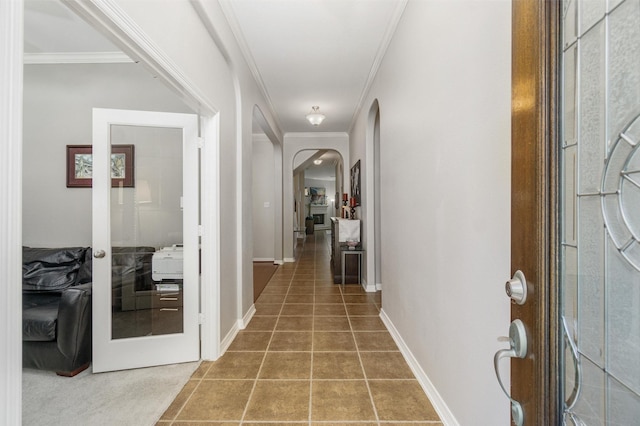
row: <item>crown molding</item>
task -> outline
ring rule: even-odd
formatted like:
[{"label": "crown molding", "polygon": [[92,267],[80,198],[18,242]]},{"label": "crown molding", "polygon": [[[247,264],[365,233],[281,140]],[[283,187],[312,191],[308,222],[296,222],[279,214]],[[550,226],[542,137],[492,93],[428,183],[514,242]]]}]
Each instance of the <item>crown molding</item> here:
[{"label": "crown molding", "polygon": [[378,49],[378,50],[359,100],[353,114],[349,128],[348,133],[351,134],[355,125],[357,119],[364,105],[364,102],[370,91],[371,87],[395,33],[398,25],[406,7],[408,0],[399,0],[393,14],[386,29],[383,39]]},{"label": "crown molding", "polygon": [[219,0],[219,3],[228,24],[247,65],[253,76],[255,81],[267,104],[272,116],[280,129],[282,129],[281,123],[275,107],[249,48],[232,6],[229,0]]},{"label": "crown molding", "polygon": [[134,61],[122,52],[49,52],[45,53],[24,53],[24,64],[93,64],[116,63],[133,63]]}]

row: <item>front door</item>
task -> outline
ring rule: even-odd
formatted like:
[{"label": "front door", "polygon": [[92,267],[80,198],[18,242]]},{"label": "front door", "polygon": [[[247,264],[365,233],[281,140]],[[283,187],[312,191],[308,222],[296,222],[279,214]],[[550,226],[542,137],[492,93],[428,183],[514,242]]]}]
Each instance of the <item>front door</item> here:
[{"label": "front door", "polygon": [[198,222],[198,191],[199,183],[197,137],[197,115],[100,109],[93,109],[93,153],[77,153],[75,159],[77,180],[93,177],[93,372],[101,372],[199,360],[198,298],[199,288]]},{"label": "front door", "polygon": [[526,358],[512,360],[511,395],[522,407],[522,425],[636,425],[640,416],[640,156],[640,29],[640,2],[631,0],[539,2],[535,0],[513,1],[512,214],[512,269],[524,271],[529,296],[523,305],[513,304],[512,319],[523,318],[528,344]]}]

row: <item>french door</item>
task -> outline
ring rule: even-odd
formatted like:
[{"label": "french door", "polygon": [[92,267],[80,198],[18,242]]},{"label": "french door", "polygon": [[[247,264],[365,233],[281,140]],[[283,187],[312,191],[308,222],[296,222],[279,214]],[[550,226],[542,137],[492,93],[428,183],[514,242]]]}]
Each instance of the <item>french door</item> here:
[{"label": "french door", "polygon": [[199,360],[198,296],[199,292],[198,214],[199,180],[197,136],[197,115],[104,109],[93,109],[93,146],[90,154],[80,152],[75,155],[75,173],[78,180],[92,178],[93,231],[92,244],[93,268],[93,372],[101,372]]}]

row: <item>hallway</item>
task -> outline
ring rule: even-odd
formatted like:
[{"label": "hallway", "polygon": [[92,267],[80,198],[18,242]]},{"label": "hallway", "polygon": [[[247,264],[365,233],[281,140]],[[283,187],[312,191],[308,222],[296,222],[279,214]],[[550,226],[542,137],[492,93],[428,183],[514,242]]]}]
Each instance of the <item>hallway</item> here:
[{"label": "hallway", "polygon": [[248,327],[239,333],[225,354],[217,362],[203,362],[159,421],[160,425],[214,424],[235,425],[263,424],[356,425],[441,425],[439,418],[379,317],[381,293],[366,293],[357,285],[342,286],[333,284],[330,274],[330,255],[327,237],[323,231],[307,237],[296,262],[283,265],[277,271],[255,304],[256,312]]}]

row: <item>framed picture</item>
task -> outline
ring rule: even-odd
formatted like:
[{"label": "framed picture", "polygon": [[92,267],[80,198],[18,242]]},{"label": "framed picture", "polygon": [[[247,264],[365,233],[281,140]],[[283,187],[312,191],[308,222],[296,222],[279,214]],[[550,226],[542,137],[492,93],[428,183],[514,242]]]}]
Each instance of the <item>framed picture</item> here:
[{"label": "framed picture", "polygon": [[310,205],[322,206],[326,206],[326,191],[324,187],[309,187],[310,197]]},{"label": "framed picture", "polygon": [[[66,169],[67,187],[72,188],[88,188],[92,187],[92,172],[93,166],[92,149],[92,145],[67,145],[67,160]],[[134,187],[134,145],[111,145],[111,169],[112,187]]]},{"label": "framed picture", "polygon": [[360,163],[359,159],[351,169],[350,175],[351,183],[351,197],[355,198],[357,207],[361,205],[361,182]]}]

